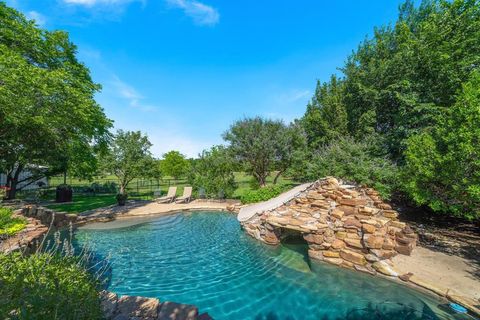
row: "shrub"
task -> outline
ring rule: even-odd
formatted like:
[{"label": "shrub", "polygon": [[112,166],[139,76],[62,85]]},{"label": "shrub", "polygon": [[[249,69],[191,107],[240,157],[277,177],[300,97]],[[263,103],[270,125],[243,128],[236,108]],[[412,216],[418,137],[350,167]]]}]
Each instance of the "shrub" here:
[{"label": "shrub", "polygon": [[211,198],[222,197],[231,197],[233,194],[237,186],[235,182],[234,171],[234,165],[233,161],[225,148],[221,146],[215,146],[208,150],[204,150],[200,155],[199,159],[196,160],[192,166],[188,178],[195,190],[204,190],[206,196]]},{"label": "shrub", "polygon": [[92,183],[88,189],[91,192],[96,194],[99,193],[115,193],[118,189],[118,187],[116,183],[114,182],[106,182],[102,184],[95,182],[93,183]]},{"label": "shrub", "polygon": [[97,282],[93,277],[82,265],[77,257],[48,253],[41,253],[23,256],[19,253],[6,254],[0,254],[0,319],[9,319],[102,319],[102,314],[97,289]]},{"label": "shrub", "polygon": [[402,181],[406,192],[414,199],[417,204],[426,205],[437,212],[442,212],[469,219],[480,219],[480,126],[480,72],[475,72],[468,83],[463,86],[463,90],[457,97],[457,101],[438,121],[434,127],[410,138],[407,143],[406,162]]},{"label": "shrub", "polygon": [[286,188],[278,185],[272,185],[274,186],[269,186],[265,187],[255,190],[250,190],[245,192],[241,197],[241,202],[245,204],[259,202],[268,200],[277,196],[281,194],[285,189]]},{"label": "shrub", "polygon": [[23,229],[26,225],[26,220],[21,217],[12,217],[12,210],[8,208],[0,207],[0,235],[6,235],[10,236],[15,234]]},{"label": "shrub", "polygon": [[8,187],[4,186],[0,186],[0,202],[2,202],[7,195]]},{"label": "shrub", "polygon": [[397,188],[398,180],[398,170],[396,165],[385,157],[381,155],[378,138],[373,136],[361,141],[357,141],[349,137],[340,138],[322,149],[314,155],[307,169],[307,176],[309,180],[314,180],[328,176],[334,176],[343,179],[347,181],[376,189],[384,199],[389,199],[393,191]]}]

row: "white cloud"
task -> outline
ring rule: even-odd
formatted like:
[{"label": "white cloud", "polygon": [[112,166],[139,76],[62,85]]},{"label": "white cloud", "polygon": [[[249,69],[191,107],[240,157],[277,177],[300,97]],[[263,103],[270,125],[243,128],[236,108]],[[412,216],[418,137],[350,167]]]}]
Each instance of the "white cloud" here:
[{"label": "white cloud", "polygon": [[191,17],[196,24],[201,25],[208,25],[213,26],[219,22],[220,15],[218,11],[213,7],[197,1],[193,0],[166,0],[168,4],[172,7],[182,9],[187,16]]},{"label": "white cloud", "polygon": [[278,95],[276,98],[277,101],[281,103],[292,103],[309,98],[310,98],[311,94],[310,90],[307,90],[293,89],[291,90],[286,92]]},{"label": "white cloud", "polygon": [[35,20],[37,24],[37,25],[41,26],[45,25],[46,21],[46,17],[36,11],[30,11],[26,13],[26,17],[31,20]]},{"label": "white cloud", "polygon": [[127,101],[129,106],[147,112],[152,112],[157,110],[157,107],[147,104],[141,103],[145,98],[133,87],[122,81],[115,75],[111,84],[115,87],[116,91],[119,96]]}]

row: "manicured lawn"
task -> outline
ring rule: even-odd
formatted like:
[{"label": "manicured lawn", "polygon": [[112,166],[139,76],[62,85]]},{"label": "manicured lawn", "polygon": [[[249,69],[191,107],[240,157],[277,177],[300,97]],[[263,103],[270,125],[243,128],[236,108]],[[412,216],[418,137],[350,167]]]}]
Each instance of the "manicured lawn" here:
[{"label": "manicured lawn", "polygon": [[103,207],[109,206],[116,203],[115,194],[94,195],[96,196],[89,195],[75,194],[71,203],[57,203],[46,205],[49,208],[59,211],[67,212],[72,213],[78,213],[98,208]]}]

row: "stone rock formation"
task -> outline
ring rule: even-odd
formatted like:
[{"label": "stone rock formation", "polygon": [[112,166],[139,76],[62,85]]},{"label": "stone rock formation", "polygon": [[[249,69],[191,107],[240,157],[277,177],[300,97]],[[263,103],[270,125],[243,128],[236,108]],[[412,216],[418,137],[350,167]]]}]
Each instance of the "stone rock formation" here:
[{"label": "stone rock formation", "polygon": [[329,177],[316,182],[308,189],[278,208],[257,214],[241,224],[248,234],[270,245],[276,245],[280,243],[282,237],[294,231],[301,233],[309,246],[308,255],[314,259],[372,274],[380,273],[389,276],[398,276],[390,260],[394,256],[398,254],[410,255],[417,243],[417,236],[410,227],[397,219],[398,213],[388,204],[383,202],[376,191],[370,188],[363,188],[350,185],[344,185],[335,178]]},{"label": "stone rock formation", "polygon": [[25,217],[27,221],[27,225],[24,229],[14,236],[8,237],[5,235],[0,235],[0,252],[8,253],[21,250],[26,253],[34,252],[44,238],[50,231],[54,231],[71,226],[77,226],[92,222],[106,222],[114,220],[114,215],[109,213],[91,216],[85,216],[56,211],[41,206],[33,205],[26,205],[14,211],[14,216]]}]

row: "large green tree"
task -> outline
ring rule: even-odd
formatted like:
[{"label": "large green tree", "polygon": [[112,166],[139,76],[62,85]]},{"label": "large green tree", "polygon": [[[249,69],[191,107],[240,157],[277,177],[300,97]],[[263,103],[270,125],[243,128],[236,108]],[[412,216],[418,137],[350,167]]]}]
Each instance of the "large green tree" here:
[{"label": "large green tree", "polygon": [[438,124],[425,130],[420,134],[410,137],[407,144],[405,173],[405,189],[418,204],[427,205],[436,211],[449,212],[457,216],[463,216],[471,219],[480,218],[480,72],[472,74],[471,80],[464,85],[453,107],[440,117]]},{"label": "large green tree", "polygon": [[308,146],[313,149],[317,149],[323,145],[327,144],[337,138],[347,134],[347,115],[343,99],[343,83],[336,76],[332,76],[329,82],[321,83],[318,81],[314,96],[307,106],[307,109],[302,120],[302,124],[306,134]]},{"label": "large green tree", "polygon": [[181,177],[187,174],[189,166],[190,166],[189,162],[184,155],[177,151],[172,150],[164,154],[162,160],[160,160],[160,170],[163,175],[168,175],[172,177],[176,180]]},{"label": "large green tree", "polygon": [[227,198],[232,196],[236,188],[234,173],[235,164],[228,150],[222,146],[215,146],[208,150],[204,150],[194,162],[189,175],[189,181],[196,190],[203,189],[207,197],[215,198],[222,195]]},{"label": "large green tree", "polygon": [[456,93],[468,79],[472,71],[480,66],[480,4],[474,0],[429,0],[424,2],[416,9],[411,1],[405,2],[400,8],[399,18],[393,26],[377,28],[373,38],[363,42],[355,53],[351,55],[342,70],[344,74],[344,101],[348,117],[348,126],[351,134],[360,137],[367,131],[374,131],[386,136],[386,146],[393,159],[403,161],[403,155],[408,137],[430,125],[439,114],[443,113],[454,104]]},{"label": "large green tree", "polygon": [[[93,171],[96,166],[96,158],[93,153],[108,140],[111,121],[107,119],[102,109],[94,100],[94,95],[101,87],[92,81],[89,71],[76,57],[76,46],[70,42],[67,33],[60,31],[47,31],[39,28],[17,11],[8,7],[2,2],[0,6],[0,171],[7,173],[7,185],[10,189],[8,198],[14,198],[21,182],[23,186],[32,183],[46,175],[51,175],[69,170],[77,175],[84,175]],[[18,179],[27,168],[32,176],[27,176],[23,182]]]},{"label": "large green tree", "polygon": [[[360,44],[357,50],[350,55],[341,70],[343,74],[340,79],[333,77],[325,84],[318,84],[315,94],[300,122],[304,126],[311,151],[326,148],[331,151],[310,157],[310,162],[318,160],[328,164],[327,158],[339,160],[331,146],[346,146],[342,137],[351,136],[352,147],[370,147],[371,137],[376,137],[375,147],[385,152],[378,153],[380,164],[387,157],[401,170],[406,163],[408,173],[402,176],[410,196],[418,203],[429,204],[435,211],[445,211],[457,215],[470,215],[475,187],[476,166],[469,162],[468,170],[462,171],[453,162],[443,159],[441,165],[433,160],[426,163],[425,158],[430,152],[450,158],[459,159],[467,154],[457,146],[448,146],[445,139],[457,131],[445,124],[446,118],[452,118],[452,110],[458,111],[458,93],[480,67],[480,3],[476,0],[424,0],[416,7],[413,1],[408,0],[401,5],[397,21],[388,26],[376,28],[373,37],[367,39]],[[428,165],[432,166],[431,173],[437,177],[427,177]],[[438,132],[444,132],[445,136],[440,143]],[[441,146],[441,150],[433,151],[427,148]],[[452,133],[448,134],[441,127],[449,127]],[[476,134],[471,126],[465,128],[471,131],[467,134]],[[361,166],[356,166],[359,174],[363,175]],[[461,191],[460,185],[470,189]],[[455,145],[454,138],[447,142]],[[432,168],[444,170],[436,173]],[[451,172],[458,174],[455,179]],[[389,187],[396,188],[400,183]]]},{"label": "large green tree", "polygon": [[416,8],[412,1],[408,0],[400,7],[398,20],[392,25],[376,28],[373,37],[363,41],[341,69],[343,78],[332,77],[327,83],[318,84],[314,97],[307,108],[303,121],[310,147],[315,148],[347,133],[359,139],[375,132],[384,135],[386,147],[392,159],[402,162],[408,137],[417,133],[434,122],[437,116],[443,113],[454,104],[456,93],[467,80],[473,70],[478,69],[480,61],[480,6],[477,0],[425,0]]},{"label": "large green tree", "polygon": [[290,172],[290,169],[297,163],[304,162],[307,157],[307,140],[305,132],[300,124],[294,122],[281,128],[283,129],[278,131],[275,137],[276,149],[273,168],[275,172],[273,184],[277,184],[279,177]]},{"label": "large green tree", "polygon": [[156,171],[154,168],[156,164],[151,154],[150,149],[152,145],[147,136],[138,131],[127,131],[119,130],[115,135],[108,151],[102,157],[103,163],[103,167],[106,172],[114,174],[118,178],[119,184],[119,195],[126,197],[127,186],[134,178],[152,177],[152,172]]},{"label": "large green tree", "polygon": [[276,183],[279,176],[285,172],[291,165],[297,156],[301,155],[301,151],[305,144],[305,138],[299,126],[293,124],[288,126],[281,121],[266,119],[259,117],[243,119],[235,122],[223,136],[226,141],[230,143],[230,149],[234,157],[246,166],[246,170],[253,176],[261,187],[265,186],[267,182],[267,178],[274,170],[278,171],[273,181]]}]

